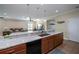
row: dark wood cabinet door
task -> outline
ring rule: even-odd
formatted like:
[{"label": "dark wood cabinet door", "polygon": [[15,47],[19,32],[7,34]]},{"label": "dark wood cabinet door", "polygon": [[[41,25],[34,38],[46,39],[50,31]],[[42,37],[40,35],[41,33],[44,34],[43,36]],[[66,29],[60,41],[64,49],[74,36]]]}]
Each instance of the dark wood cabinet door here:
[{"label": "dark wood cabinet door", "polygon": [[53,36],[49,36],[48,39],[49,47],[49,51],[53,49],[54,47],[54,40]]},{"label": "dark wood cabinet door", "polygon": [[55,34],[44,38],[40,41],[42,41],[42,53],[47,53],[61,44],[62,44],[63,40],[63,33],[58,33],[60,34]]},{"label": "dark wood cabinet door", "polygon": [[18,45],[15,47],[15,51],[16,50],[14,54],[26,54],[27,49],[27,45],[25,44],[20,44],[22,45]]},{"label": "dark wood cabinet door", "polygon": [[48,39],[46,38],[48,37],[44,38],[40,41],[42,41],[41,48],[42,46],[42,53],[47,53],[49,50],[48,43]]},{"label": "dark wood cabinet door", "polygon": [[0,50],[0,54],[19,54],[23,52],[21,51],[25,51],[26,54],[26,44],[19,44],[21,45],[17,45],[6,49]]},{"label": "dark wood cabinet door", "polygon": [[58,34],[58,41],[60,45],[63,41],[63,33],[59,33],[61,34]]},{"label": "dark wood cabinet door", "polygon": [[55,47],[60,46],[58,45],[62,44],[63,40],[63,33],[60,33],[55,35],[56,36],[55,41]]}]

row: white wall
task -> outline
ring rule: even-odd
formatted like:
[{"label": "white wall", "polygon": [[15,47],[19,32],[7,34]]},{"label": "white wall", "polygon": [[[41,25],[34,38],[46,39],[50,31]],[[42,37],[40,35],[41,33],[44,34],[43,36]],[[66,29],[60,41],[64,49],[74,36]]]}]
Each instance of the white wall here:
[{"label": "white wall", "polygon": [[79,17],[75,17],[70,19],[68,24],[69,34],[69,38],[70,40],[79,42]]},{"label": "white wall", "polygon": [[[73,35],[75,35],[74,32],[77,33],[79,35],[78,33],[79,33],[79,31],[76,32],[76,29],[74,30],[71,29],[69,30],[69,26],[71,28],[72,25],[72,29],[73,27],[75,28],[74,26],[76,26],[76,25],[75,25],[77,23],[77,26],[78,28],[77,28],[79,30],[78,24],[79,25],[78,22],[79,22],[79,18],[77,18],[77,16],[79,17],[79,9],[78,10],[75,10],[71,12],[68,12],[68,13],[64,13],[54,17],[55,20],[56,20],[56,22],[59,21],[63,20],[64,21],[66,22],[62,24],[58,24],[58,23],[56,23],[56,28],[55,28],[57,32],[63,32],[64,33],[64,39],[67,39],[67,40],[74,40],[74,41],[78,41],[79,42],[79,38],[76,39],[76,38],[74,38],[72,39],[70,38],[70,32],[69,32],[71,30],[71,31],[74,31],[74,32],[72,32],[73,33]],[[70,23],[71,25],[68,25],[69,24],[69,20],[70,22],[74,22],[73,19],[75,20],[76,18],[78,19],[76,20],[74,25],[72,23]],[[53,17],[53,16],[52,16]],[[78,36],[77,36],[78,37]]]}]

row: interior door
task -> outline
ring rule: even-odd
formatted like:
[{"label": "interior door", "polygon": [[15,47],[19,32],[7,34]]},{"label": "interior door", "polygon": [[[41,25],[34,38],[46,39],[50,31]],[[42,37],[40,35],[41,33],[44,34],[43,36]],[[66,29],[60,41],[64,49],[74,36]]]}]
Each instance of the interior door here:
[{"label": "interior door", "polygon": [[76,18],[71,18],[69,21],[68,26],[69,34],[69,38],[70,40],[79,42],[79,17],[74,17]]}]

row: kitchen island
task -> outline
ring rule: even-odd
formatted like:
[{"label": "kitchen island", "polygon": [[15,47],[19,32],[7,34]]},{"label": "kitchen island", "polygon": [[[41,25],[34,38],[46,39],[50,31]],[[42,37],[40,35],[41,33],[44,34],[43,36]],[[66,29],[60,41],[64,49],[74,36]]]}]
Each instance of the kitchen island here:
[{"label": "kitchen island", "polygon": [[[27,54],[28,48],[28,44],[26,43],[30,43],[34,41],[39,40],[41,41],[41,48],[40,46],[41,50],[41,53],[47,53],[61,44],[62,44],[63,40],[63,33],[61,32],[53,32],[55,33],[48,32],[49,35],[44,36],[40,36],[36,34],[32,34],[24,35],[26,34],[22,35],[16,36],[9,38],[2,39],[1,37],[0,42],[0,54],[16,54],[14,53],[19,54]],[[38,52],[38,54],[39,54],[39,53]]]}]

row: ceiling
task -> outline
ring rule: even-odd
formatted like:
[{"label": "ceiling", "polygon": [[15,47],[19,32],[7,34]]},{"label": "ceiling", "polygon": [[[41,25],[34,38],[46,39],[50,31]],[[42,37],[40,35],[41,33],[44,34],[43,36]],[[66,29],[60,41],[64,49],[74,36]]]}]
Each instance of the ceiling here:
[{"label": "ceiling", "polygon": [[72,10],[73,8],[74,10],[77,5],[78,7],[78,4],[29,4],[31,5],[27,4],[0,4],[0,16],[9,17],[10,17],[18,19],[26,19],[26,17],[30,16],[30,17],[35,19],[42,18],[55,15],[61,13]]}]

